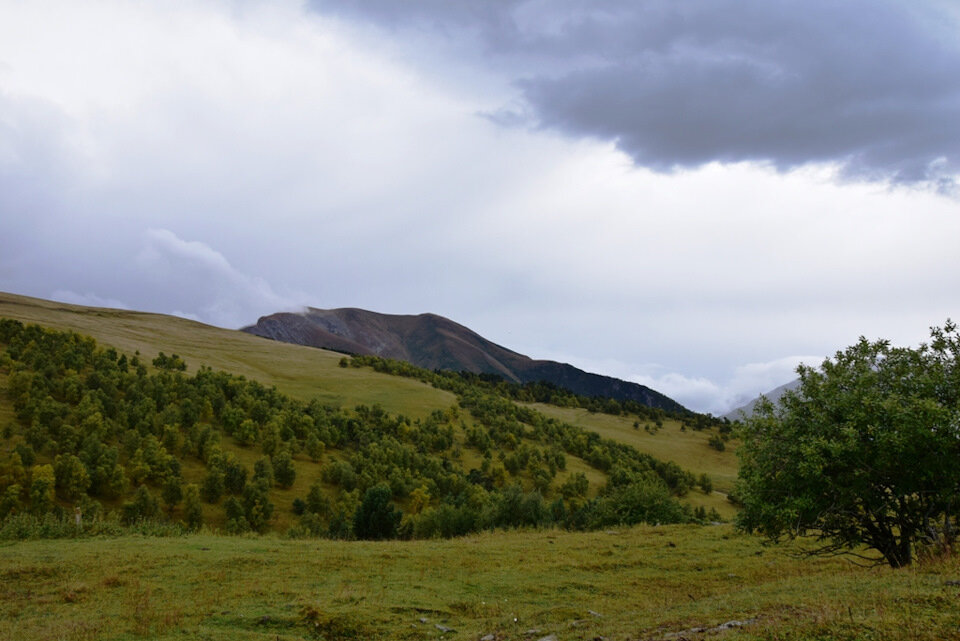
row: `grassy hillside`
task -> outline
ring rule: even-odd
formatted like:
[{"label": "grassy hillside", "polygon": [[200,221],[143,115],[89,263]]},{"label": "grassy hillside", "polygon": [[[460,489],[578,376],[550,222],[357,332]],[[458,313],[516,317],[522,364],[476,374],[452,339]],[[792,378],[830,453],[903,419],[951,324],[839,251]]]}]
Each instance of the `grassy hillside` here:
[{"label": "grassy hillside", "polygon": [[[340,367],[341,355],[316,349],[279,343],[174,317],[146,313],[79,307],[0,293],[0,316],[57,329],[71,329],[130,355],[139,352],[147,364],[157,352],[176,353],[185,359],[192,374],[202,365],[240,375],[276,388],[296,399],[350,408],[360,404],[381,406],[389,414],[401,414],[416,420],[457,407],[458,397],[413,378],[379,373],[367,367]],[[696,475],[707,471],[719,492],[708,494],[693,486],[684,498],[685,503],[731,518],[735,510],[724,498],[735,469],[734,456],[707,448],[704,434],[685,434],[669,420],[656,437],[640,438],[629,418],[537,405],[541,412],[674,463]],[[488,490],[520,480],[527,491],[536,487],[536,467],[529,467],[525,452],[550,454],[533,440],[503,434],[506,450],[499,450],[499,463],[469,442],[472,429],[502,431],[499,418],[485,428],[470,412],[445,412],[454,436],[444,456],[460,470],[483,469]],[[322,478],[324,467],[337,462],[357,464],[355,456],[333,443],[319,465],[304,452],[304,435],[297,442],[290,442],[296,477],[291,487],[274,487],[269,494],[274,507],[272,527],[282,532],[295,524],[294,501],[305,497],[314,483],[323,481],[330,501],[343,499],[334,483]],[[560,487],[574,475],[582,475],[590,485],[582,498],[593,499],[607,480],[603,464],[582,459],[587,449],[574,454],[567,445],[566,465],[548,470],[553,479],[551,491],[540,490],[551,500],[560,496]],[[202,485],[211,468],[206,454],[189,447],[181,452],[170,451],[179,459],[181,483]],[[265,452],[232,438],[219,438],[219,450],[250,472]],[[13,425],[10,399],[4,400],[9,383],[0,367],[0,425]],[[222,503],[203,504],[204,522],[219,528],[226,524]],[[37,464],[54,464],[56,451],[37,449]],[[405,490],[391,482],[403,508],[409,507],[403,497],[416,482],[407,477]],[[118,509],[129,495],[112,498],[99,497],[107,510]],[[138,445],[132,443],[120,460],[128,468]],[[3,438],[7,452],[24,439],[15,435]],[[510,452],[521,455],[519,470],[511,470]],[[162,486],[161,476],[155,474],[154,493]],[[162,428],[153,426],[157,438],[162,438]],[[506,465],[510,473],[495,480]],[[188,444],[198,435],[186,436]],[[507,422],[519,428],[515,418]]]},{"label": "grassy hillside", "polygon": [[[205,536],[31,541],[0,545],[0,638],[24,641],[161,639],[166,640],[423,639],[476,640],[490,634],[499,641],[539,639],[553,633],[559,641],[602,638],[619,640],[728,639],[923,641],[959,638],[960,565],[956,558],[901,570],[860,568],[841,559],[802,559],[793,547],[764,547],[756,538],[732,534],[730,527],[641,526],[595,533],[525,532],[487,534],[449,541],[358,543]],[[746,624],[723,632],[694,632],[695,628],[713,628],[732,620]]]},{"label": "grassy hillside", "polygon": [[315,399],[345,408],[360,404],[379,404],[389,411],[421,418],[433,411],[447,409],[456,402],[453,395],[413,380],[385,375],[367,370],[341,369],[336,366],[342,355],[329,351],[285,344],[176,317],[139,312],[84,307],[0,293],[0,318],[8,318],[62,330],[70,330],[93,337],[99,342],[130,354],[139,351],[149,360],[161,351],[181,355],[193,370],[202,365],[240,375],[277,388],[299,400]]},{"label": "grassy hillside", "polygon": [[[0,316],[92,336],[101,343],[131,354],[138,351],[150,359],[160,351],[180,354],[192,369],[203,365],[241,375],[278,389],[302,401],[316,398],[322,402],[344,407],[379,404],[388,411],[414,417],[423,417],[435,410],[444,410],[457,403],[454,395],[411,378],[386,375],[364,368],[341,368],[337,365],[343,355],[325,350],[271,341],[242,332],[223,329],[172,316],[129,311],[84,307],[20,296],[0,292]],[[632,428],[634,419],[534,403],[537,411],[633,446],[656,457],[673,461],[687,469],[709,473],[718,491],[728,492],[736,475],[736,460],[732,447],[721,453],[706,446],[707,433],[691,431],[681,432],[677,421],[666,420],[664,428],[652,436]]]},{"label": "grassy hillside", "polygon": [[[676,499],[710,486],[707,479],[590,431],[552,419],[470,381],[450,381],[458,405],[420,419],[391,413],[376,405],[346,411],[312,400],[306,403],[242,377],[204,367],[190,373],[181,357],[162,353],[149,360],[99,345],[91,337],[0,318],[0,372],[5,376],[0,401],[14,409],[14,419],[3,424],[0,457],[0,518],[28,513],[57,515],[77,508],[91,515],[113,515],[129,525],[148,518],[179,521],[194,529],[204,522],[233,533],[289,529],[295,516],[300,535],[370,538],[455,536],[487,529],[555,524],[572,529],[595,529],[616,524],[718,520],[720,515],[702,505],[685,508]],[[361,370],[364,365],[343,360],[337,370]],[[433,373],[418,371],[428,381]]]},{"label": "grassy hillside", "polygon": [[[697,431],[689,428],[681,429],[682,423],[674,419],[664,419],[662,428],[646,431],[644,426],[653,422],[629,416],[617,416],[593,412],[578,408],[564,408],[541,403],[529,405],[544,414],[598,433],[602,436],[631,445],[658,458],[675,462],[683,468],[709,474],[717,491],[730,492],[736,477],[736,441],[727,442],[725,451],[718,451],[708,445],[708,439],[715,433],[711,431]],[[638,421],[639,427],[633,427]]]}]

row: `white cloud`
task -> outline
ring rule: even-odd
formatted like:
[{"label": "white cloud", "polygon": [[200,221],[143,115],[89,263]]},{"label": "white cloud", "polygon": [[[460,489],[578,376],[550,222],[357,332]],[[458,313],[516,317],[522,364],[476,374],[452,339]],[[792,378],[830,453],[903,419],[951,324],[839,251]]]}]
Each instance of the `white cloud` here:
[{"label": "white cloud", "polygon": [[146,242],[135,260],[141,272],[154,283],[154,287],[167,291],[184,288],[186,294],[180,298],[194,301],[196,312],[178,310],[169,312],[183,317],[210,322],[222,326],[235,327],[252,322],[249,315],[252,311],[264,314],[303,307],[303,294],[298,300],[295,296],[278,294],[264,278],[247,275],[234,268],[220,252],[200,241],[185,241],[169,230],[153,228],[146,233]]},{"label": "white cloud", "polygon": [[570,363],[586,371],[606,374],[647,386],[664,394],[692,410],[722,415],[754,398],[796,378],[796,367],[802,363],[811,366],[819,366],[825,359],[821,356],[788,356],[765,362],[757,362],[738,365],[727,371],[722,371],[711,377],[692,375],[674,371],[659,363],[631,363],[612,358],[602,359],[585,358],[561,352],[538,354],[538,357]]},{"label": "white cloud", "polygon": [[78,305],[118,309],[131,309],[128,305],[121,301],[111,298],[104,298],[89,292],[82,294],[67,290],[57,290],[50,294],[50,299],[57,301]]},{"label": "white cloud", "polygon": [[770,391],[796,378],[796,367],[802,363],[811,366],[817,366],[823,361],[823,357],[813,356],[790,356],[767,362],[743,364],[735,367],[731,376],[718,382],[702,377],[691,377],[675,372],[632,375],[628,379],[660,391],[688,407],[700,411],[707,411],[717,415],[722,415],[762,394]]},{"label": "white cloud", "polygon": [[163,229],[151,229],[147,231],[148,245],[142,250],[138,260],[144,268],[153,268],[166,257],[176,257],[180,261],[193,262],[207,270],[234,280],[244,280],[243,276],[237,273],[222,254],[203,243],[198,241],[184,241],[171,231]]},{"label": "white cloud", "polygon": [[171,315],[199,322],[202,322],[200,318],[196,314],[185,312],[179,310],[175,310],[170,312]]}]

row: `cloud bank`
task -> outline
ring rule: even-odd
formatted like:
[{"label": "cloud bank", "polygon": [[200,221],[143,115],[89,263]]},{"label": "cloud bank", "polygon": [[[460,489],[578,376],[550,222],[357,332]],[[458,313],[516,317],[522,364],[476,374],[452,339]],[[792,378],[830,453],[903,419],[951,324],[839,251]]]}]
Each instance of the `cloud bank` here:
[{"label": "cloud bank", "polygon": [[845,177],[952,188],[960,167],[960,41],[957,14],[944,3],[885,0],[718,0],[706,3],[693,0],[568,0],[560,3],[535,0],[511,0],[477,3],[464,0],[406,3],[385,0],[315,3],[318,10],[376,22],[389,28],[454,40],[461,55],[482,58],[514,82],[523,101],[491,115],[500,123],[520,123],[613,142],[637,164],[660,171],[699,167],[712,162],[758,162],[784,171],[817,162],[837,165]]},{"label": "cloud bank", "polygon": [[222,254],[203,242],[183,240],[171,231],[163,229],[149,229],[146,235],[146,242],[136,258],[137,267],[161,289],[180,289],[185,294],[178,298],[195,312],[185,312],[178,309],[170,313],[198,320],[202,319],[216,325],[230,327],[252,322],[247,315],[253,309],[262,314],[299,309],[305,306],[303,295],[298,299],[277,294],[265,279],[246,275],[235,269]]}]

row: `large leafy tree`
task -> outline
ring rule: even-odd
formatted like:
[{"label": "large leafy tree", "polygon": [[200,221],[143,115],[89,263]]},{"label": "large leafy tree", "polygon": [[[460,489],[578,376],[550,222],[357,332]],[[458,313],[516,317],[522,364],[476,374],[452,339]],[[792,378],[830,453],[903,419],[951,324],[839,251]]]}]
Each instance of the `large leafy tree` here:
[{"label": "large leafy tree", "polygon": [[911,563],[918,543],[951,546],[956,538],[956,521],[960,503],[960,339],[956,325],[948,321],[944,328],[932,328],[932,341],[917,348],[896,348],[883,340],[871,342],[864,339],[824,362],[819,368],[799,367],[801,387],[781,398],[778,404],[762,403],[743,428],[738,493],[744,506],[739,518],[740,527],[775,538],[812,533],[823,543],[820,552],[836,552],[868,547],[881,555],[869,557],[897,568]]}]

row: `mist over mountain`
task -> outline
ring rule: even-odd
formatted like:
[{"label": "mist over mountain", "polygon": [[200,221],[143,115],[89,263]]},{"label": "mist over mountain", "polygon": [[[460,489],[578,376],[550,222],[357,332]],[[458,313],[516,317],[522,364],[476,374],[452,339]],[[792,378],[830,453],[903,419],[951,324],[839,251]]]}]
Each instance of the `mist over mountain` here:
[{"label": "mist over mountain", "polygon": [[787,392],[799,388],[800,384],[800,379],[795,379],[780,386],[753,399],[747,403],[723,415],[722,418],[727,418],[731,420],[740,420],[751,417],[761,397],[765,397],[773,403],[777,403],[782,396]]},{"label": "mist over mountain", "polygon": [[546,381],[581,395],[610,397],[620,400],[631,400],[649,406],[673,411],[684,410],[683,406],[668,397],[645,386],[607,376],[586,372],[568,364],[545,360],[536,360],[489,341],[468,328],[436,314],[404,315],[383,314],[355,308],[325,309],[309,308],[302,313],[278,313],[260,318],[255,325],[243,328],[248,333],[280,341],[356,354],[371,355],[406,361],[422,368],[494,374],[516,383]]}]

